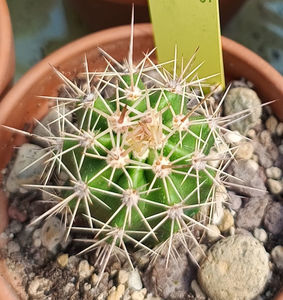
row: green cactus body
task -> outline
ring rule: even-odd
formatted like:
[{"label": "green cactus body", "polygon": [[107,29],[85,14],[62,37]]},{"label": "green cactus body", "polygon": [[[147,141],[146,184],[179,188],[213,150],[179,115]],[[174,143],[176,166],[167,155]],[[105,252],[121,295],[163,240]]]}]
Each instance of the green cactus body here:
[{"label": "green cactus body", "polygon": [[[172,226],[172,220],[182,211],[187,217],[193,217],[198,211],[201,204],[207,200],[213,184],[214,171],[210,170],[204,173],[205,163],[196,156],[206,156],[214,144],[214,139],[208,124],[202,116],[191,116],[187,109],[187,98],[176,93],[165,91],[161,89],[147,91],[140,80],[137,84],[135,76],[134,81],[137,94],[136,99],[127,98],[124,84],[131,85],[131,76],[123,76],[119,92],[115,98],[105,99],[99,96],[93,102],[92,107],[77,109],[76,117],[81,128],[75,134],[82,137],[86,131],[90,133],[88,138],[79,141],[79,145],[74,152],[68,150],[77,145],[78,141],[65,141],[63,150],[67,152],[63,157],[63,162],[68,169],[85,183],[85,187],[91,194],[88,198],[92,204],[89,213],[92,218],[112,227],[135,232],[141,232],[146,244],[153,246],[169,238],[171,233],[179,230],[180,224],[176,221]],[[72,210],[85,211],[86,206],[83,201],[77,206],[77,196],[69,203]],[[79,192],[83,194],[83,188],[79,188]],[[163,219],[162,224],[156,228]]]}]

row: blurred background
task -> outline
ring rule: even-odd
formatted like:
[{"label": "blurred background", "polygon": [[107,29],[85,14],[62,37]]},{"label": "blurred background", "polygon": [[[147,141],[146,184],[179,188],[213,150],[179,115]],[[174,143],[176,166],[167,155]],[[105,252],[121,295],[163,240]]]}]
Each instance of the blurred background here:
[{"label": "blurred background", "polygon": [[[19,79],[27,70],[51,52],[71,41],[92,32],[109,27],[130,22],[131,5],[112,3],[113,0],[19,0],[8,0],[15,40],[16,64],[15,81]],[[274,66],[279,72],[283,73],[283,0],[227,0],[228,4],[222,4],[221,18],[223,35],[241,43],[256,52]],[[141,5],[136,5],[136,22],[145,22],[149,20],[147,7],[141,3],[145,0],[140,0]]]}]

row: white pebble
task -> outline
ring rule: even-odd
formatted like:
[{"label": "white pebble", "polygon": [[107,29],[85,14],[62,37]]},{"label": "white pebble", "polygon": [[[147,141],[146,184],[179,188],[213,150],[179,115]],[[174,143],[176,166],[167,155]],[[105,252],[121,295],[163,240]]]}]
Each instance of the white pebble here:
[{"label": "white pebble", "polygon": [[267,169],[266,170],[266,174],[268,178],[276,179],[280,179],[280,178],[282,174],[282,172],[280,168],[276,167],[271,167]]},{"label": "white pebble", "polygon": [[250,129],[247,133],[247,137],[251,138],[252,139],[256,137],[256,131],[254,129]]},{"label": "white pebble", "polygon": [[142,290],[138,291],[134,291],[131,295],[131,300],[143,300],[147,292],[147,291],[144,287]]},{"label": "white pebble", "polygon": [[250,168],[254,170],[254,171],[258,171],[259,167],[259,165],[256,161],[252,160],[248,160],[247,163],[247,164],[249,167]]},{"label": "white pebble", "polygon": [[237,145],[240,143],[243,138],[243,136],[237,131],[230,131],[225,134],[225,139],[227,143]]},{"label": "white pebble", "polygon": [[7,250],[9,255],[12,253],[18,252],[20,251],[20,247],[18,243],[14,241],[9,241],[7,246]]},{"label": "white pebble", "polygon": [[279,246],[281,245],[277,246],[271,251],[271,255],[272,259],[277,267],[278,269],[283,270],[283,246]]},{"label": "white pebble", "polygon": [[213,242],[219,239],[221,234],[219,229],[216,225],[210,224],[207,225],[206,235],[209,242]]},{"label": "white pebble", "polygon": [[267,120],[265,124],[267,129],[272,133],[270,134],[275,134],[278,122],[276,118],[274,116],[270,116]]},{"label": "white pebble", "polygon": [[254,237],[261,242],[264,243],[266,242],[268,238],[267,234],[265,230],[261,228],[255,228],[254,231]]},{"label": "white pebble", "polygon": [[126,284],[129,278],[129,274],[128,272],[124,270],[120,270],[118,274],[118,283],[121,284]]},{"label": "white pebble", "polygon": [[41,239],[38,238],[34,240],[33,243],[34,247],[39,248],[40,247],[42,243],[41,244]]},{"label": "white pebble", "polygon": [[78,270],[80,279],[84,279],[90,277],[94,270],[94,267],[89,264],[87,260],[83,260],[79,263]]},{"label": "white pebble", "polygon": [[225,232],[229,231],[229,230],[234,224],[234,219],[232,215],[229,210],[225,209],[224,211],[224,215],[222,220],[220,224],[219,223],[218,227],[221,232]]},{"label": "white pebble", "polygon": [[140,275],[137,269],[136,269],[132,271],[131,271],[129,275],[128,284],[129,288],[133,289],[134,290],[141,290],[143,286],[142,283]]},{"label": "white pebble", "polygon": [[236,155],[235,155],[237,159],[243,159],[247,160],[251,158],[253,154],[254,148],[253,144],[250,142],[242,142],[241,144],[240,142],[238,149],[237,147]]},{"label": "white pebble", "polygon": [[111,291],[108,297],[107,296],[107,300],[118,300],[122,299],[122,297],[125,291],[125,286],[120,284],[117,288],[116,290],[116,287],[114,287],[109,291]]},{"label": "white pebble", "polygon": [[267,184],[271,193],[274,194],[279,194],[282,190],[282,183],[279,181],[272,179],[268,179],[267,182]]},{"label": "white pebble", "polygon": [[44,224],[41,229],[41,239],[43,246],[45,246],[49,251],[54,252],[58,244],[63,240],[65,232],[65,227],[63,223],[56,217],[49,217]]},{"label": "white pebble", "polygon": [[49,279],[36,277],[29,285],[28,290],[29,297],[30,295],[32,299],[44,299],[47,291],[48,293],[51,287],[52,283]]}]

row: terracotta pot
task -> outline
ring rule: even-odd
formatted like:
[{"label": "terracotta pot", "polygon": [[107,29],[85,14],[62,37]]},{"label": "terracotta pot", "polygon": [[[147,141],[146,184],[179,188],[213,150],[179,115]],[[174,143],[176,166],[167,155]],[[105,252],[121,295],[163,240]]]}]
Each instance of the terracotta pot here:
[{"label": "terracotta pot", "polygon": [[[148,0],[84,0],[80,1],[74,0],[68,0],[80,17],[83,22],[94,31],[95,31],[111,27],[130,23],[132,4],[135,3],[135,23],[147,22],[150,20],[148,8]],[[222,26],[224,26],[233,16],[239,9],[246,0],[238,0],[234,1],[228,0],[220,0],[219,4],[220,6],[220,17]]]},{"label": "terracotta pot", "polygon": [[13,38],[12,28],[10,18],[10,16],[7,4],[5,0],[0,0],[0,67],[0,98],[8,84],[10,83],[14,73],[15,65],[14,45]]},{"label": "terracotta pot", "polygon": [[[48,111],[48,102],[37,97],[39,95],[43,95],[56,96],[58,87],[61,83],[60,79],[55,75],[49,64],[53,65],[70,78],[74,77],[79,71],[84,71],[83,66],[84,54],[86,53],[89,63],[90,70],[102,70],[105,66],[105,61],[97,49],[97,45],[101,47],[120,62],[127,54],[129,44],[130,30],[130,26],[122,26],[92,34],[73,42],[53,53],[35,66],[13,87],[0,104],[0,136],[1,143],[0,148],[0,170],[4,168],[10,159],[13,151],[14,147],[23,143],[23,137],[6,130],[1,126],[1,123],[12,127],[30,129],[34,118],[40,119]],[[283,95],[283,79],[280,74],[271,67],[271,66],[249,50],[238,44],[226,38],[222,38],[225,66],[227,78],[232,79],[236,79],[243,77],[253,82],[256,88],[263,100],[281,99],[281,101],[272,104],[275,113],[283,120],[283,111],[282,107]],[[141,24],[135,26],[135,42],[134,46],[135,60],[143,58],[142,53],[154,48],[151,25],[147,24]],[[5,197],[1,193],[0,206],[0,233],[7,224],[7,209]],[[3,291],[11,293],[14,291],[6,286],[0,288],[0,299],[15,299],[12,294],[8,297],[4,297]],[[0,265],[0,274],[3,269],[4,264]],[[6,279],[7,273],[5,268],[5,277]]]}]

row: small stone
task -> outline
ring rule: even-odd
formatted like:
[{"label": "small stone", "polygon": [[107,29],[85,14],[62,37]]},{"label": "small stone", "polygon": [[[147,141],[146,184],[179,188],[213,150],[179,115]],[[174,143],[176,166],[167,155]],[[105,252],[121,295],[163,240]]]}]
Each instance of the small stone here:
[{"label": "small stone", "polygon": [[107,298],[107,300],[118,300],[122,299],[122,297],[125,291],[125,286],[121,284],[117,287],[117,290],[116,288],[112,290]]},{"label": "small stone", "polygon": [[140,275],[138,269],[135,269],[130,272],[128,280],[128,287],[134,290],[136,290],[138,291],[142,289],[143,287],[143,286]]},{"label": "small stone", "polygon": [[33,299],[46,299],[46,295],[50,292],[50,289],[52,285],[52,283],[49,279],[36,277],[35,279],[31,281],[28,288],[28,292],[29,296]]},{"label": "small stone", "polygon": [[32,239],[35,240],[39,238],[41,238],[41,229],[39,228],[35,230],[34,231],[32,235]]},{"label": "small stone", "polygon": [[261,143],[265,146],[269,146],[272,142],[272,137],[270,132],[266,130],[263,130],[260,134],[260,139]]},{"label": "small stone", "polygon": [[232,190],[237,193],[242,194],[253,197],[256,196],[261,196],[265,193],[266,189],[265,184],[265,180],[266,178],[262,168],[259,167],[258,163],[252,160],[241,160],[236,162],[234,161],[232,162],[228,173],[231,172],[235,177],[240,180],[232,179],[231,177],[230,181],[236,185],[231,186]]},{"label": "small stone", "polygon": [[63,240],[65,233],[65,227],[63,223],[56,217],[49,217],[45,222],[41,229],[41,239],[43,246],[45,246],[49,251],[54,252],[58,244]]},{"label": "small stone", "polygon": [[67,266],[68,262],[69,255],[67,254],[61,254],[63,255],[59,255],[57,258],[57,262],[61,268],[63,268]]},{"label": "small stone", "polygon": [[191,288],[194,293],[197,300],[206,300],[206,296],[205,295],[202,291],[196,280],[193,280],[191,284]]},{"label": "small stone", "polygon": [[281,155],[283,155],[283,144],[281,144],[278,148]]},{"label": "small stone", "polygon": [[213,242],[219,239],[221,235],[219,228],[216,225],[210,224],[207,225],[206,235],[207,239],[209,242]]},{"label": "small stone", "polygon": [[90,284],[86,282],[86,284],[85,282],[83,287],[85,292],[87,292],[91,290],[91,284]]},{"label": "small stone", "polygon": [[265,230],[261,228],[255,228],[254,231],[254,237],[260,241],[260,242],[264,243],[266,242],[268,238],[267,234]]},{"label": "small stone", "polygon": [[218,227],[221,232],[227,232],[234,224],[234,219],[232,215],[229,211],[230,210],[225,209],[224,211],[224,215],[222,220],[220,224],[219,223]]},{"label": "small stone", "polygon": [[259,123],[260,123],[262,110],[261,106],[261,102],[256,93],[256,92],[251,89],[243,87],[238,87],[230,90],[228,93],[224,102],[225,116],[240,112],[244,110],[249,109],[251,114],[245,118],[240,119],[238,122],[235,122],[229,126],[233,130],[238,130],[241,134],[245,134],[249,130],[253,128]]},{"label": "small stone", "polygon": [[267,169],[266,170],[266,174],[268,178],[276,179],[280,179],[280,178],[282,175],[282,170],[280,168],[276,167],[271,167]]},{"label": "small stone", "polygon": [[247,133],[246,136],[251,139],[254,139],[256,136],[256,131],[254,129],[250,129]]},{"label": "small stone", "polygon": [[90,277],[94,270],[94,267],[89,264],[87,260],[84,260],[80,261],[78,268],[78,271],[80,279],[83,280],[89,277]]},{"label": "small stone", "polygon": [[65,285],[64,290],[64,291],[67,295],[68,294],[72,293],[75,289],[75,285],[76,284],[69,282]]},{"label": "small stone", "polygon": [[[195,262],[192,260],[188,260],[187,251],[182,247],[178,247],[178,256],[174,259],[169,260],[167,267],[166,264],[166,257],[158,256],[154,264],[149,266],[145,273],[143,277],[145,286],[148,291],[158,295],[164,299],[185,299],[189,289],[191,281],[195,278],[196,266]],[[199,248],[198,246],[193,248]]]},{"label": "small stone", "polygon": [[265,124],[266,128],[270,131],[271,134],[275,134],[276,132],[277,127],[278,123],[277,119],[273,116],[270,116],[267,120]]},{"label": "small stone", "polygon": [[233,210],[237,212],[241,207],[242,205],[242,201],[241,197],[232,192],[228,192],[228,201],[230,205],[229,207]]},{"label": "small stone", "polygon": [[277,235],[282,234],[283,230],[283,206],[281,203],[273,201],[267,208],[266,212],[264,216],[264,225],[266,230],[275,235]]},{"label": "small stone", "polygon": [[243,159],[247,160],[252,158],[253,154],[254,148],[253,144],[250,142],[243,142],[241,143],[240,143],[235,155],[237,159]]},{"label": "small stone", "polygon": [[42,244],[41,239],[38,238],[34,240],[33,243],[34,247],[39,248],[41,245]]},{"label": "small stone", "polygon": [[273,179],[268,179],[267,182],[268,187],[271,193],[274,194],[279,194],[282,190],[282,186],[281,182]]},{"label": "small stone", "polygon": [[7,245],[7,250],[9,255],[13,253],[18,252],[20,251],[20,247],[18,243],[14,241],[9,241]]},{"label": "small stone", "polygon": [[270,273],[269,264],[269,259],[267,253],[261,243],[254,238],[246,235],[234,235],[219,241],[210,248],[207,254],[207,257],[201,266],[198,272],[198,281],[202,289],[210,299],[224,300],[231,299],[252,299],[262,292],[268,279]]},{"label": "small stone", "polygon": [[279,137],[283,136],[283,122],[282,122],[280,123],[279,123],[276,129],[276,132],[277,136],[281,136]]},{"label": "small stone", "polygon": [[23,227],[22,223],[20,223],[20,222],[16,220],[12,220],[10,223],[9,227],[10,231],[10,232],[15,234],[20,232],[21,231]]},{"label": "small stone", "polygon": [[276,247],[272,249],[271,254],[272,259],[278,269],[283,270],[283,246],[280,245],[276,246]]},{"label": "small stone", "polygon": [[260,226],[262,220],[265,212],[265,210],[269,202],[270,198],[267,196],[265,197],[254,197],[247,200],[245,206],[239,210],[236,220],[236,225],[241,228],[247,229],[248,230],[252,230]]},{"label": "small stone", "polygon": [[139,291],[134,291],[131,295],[131,300],[143,300],[147,292],[147,291],[145,288]]},{"label": "small stone", "polygon": [[[8,192],[14,193],[16,192],[20,192],[20,189],[23,184],[39,184],[41,176],[46,166],[41,158],[43,157],[47,150],[44,149],[36,145],[25,143],[18,149],[16,157],[5,186]],[[46,155],[44,159],[47,159]]]},{"label": "small stone", "polygon": [[129,278],[129,272],[128,272],[124,270],[120,270],[118,274],[118,283],[121,284],[126,284]]},{"label": "small stone", "polygon": [[225,134],[225,137],[224,135],[225,140],[228,144],[239,145],[241,141],[243,138],[243,137],[239,132],[239,131],[234,130],[236,131],[230,131]]},{"label": "small stone", "polygon": [[99,280],[99,276],[98,275],[94,273],[95,274],[92,274],[91,279],[91,283],[94,287],[98,282]]}]

